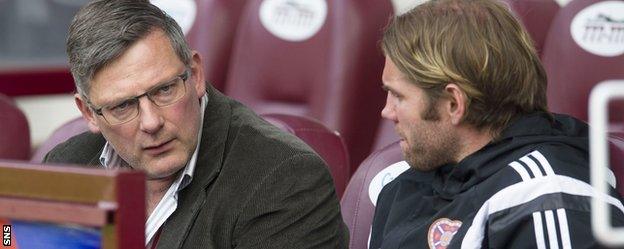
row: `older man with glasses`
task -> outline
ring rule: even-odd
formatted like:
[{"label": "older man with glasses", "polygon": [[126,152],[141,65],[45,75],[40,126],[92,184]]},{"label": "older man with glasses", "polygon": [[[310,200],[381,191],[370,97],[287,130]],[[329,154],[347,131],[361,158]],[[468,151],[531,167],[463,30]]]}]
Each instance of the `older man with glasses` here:
[{"label": "older man with glasses", "polygon": [[306,145],[295,137],[268,124],[243,105],[224,96],[205,82],[200,55],[188,47],[181,30],[174,20],[147,1],[99,0],[86,5],[78,12],[70,27],[67,48],[71,70],[77,89],[75,102],[87,121],[91,132],[78,135],[53,149],[45,158],[45,162],[72,163],[108,168],[126,167],[145,172],[147,179],[147,197],[146,246],[162,248],[347,248],[348,233],[342,219],[332,180],[324,162]]}]

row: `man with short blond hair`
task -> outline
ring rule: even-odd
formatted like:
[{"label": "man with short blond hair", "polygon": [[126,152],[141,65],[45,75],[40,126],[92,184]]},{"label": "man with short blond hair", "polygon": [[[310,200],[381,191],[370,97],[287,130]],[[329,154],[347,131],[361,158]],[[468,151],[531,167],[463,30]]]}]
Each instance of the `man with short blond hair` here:
[{"label": "man with short blond hair", "polygon": [[[386,60],[383,76],[383,88],[389,92],[382,116],[394,122],[404,156],[411,168],[384,187],[377,202],[369,248],[584,248],[598,246],[588,225],[590,220],[589,206],[592,188],[589,184],[587,125],[573,118],[548,112],[546,97],[546,76],[529,36],[505,5],[495,0],[431,0],[394,19],[385,30],[382,45]],[[614,224],[624,225],[624,211],[619,197],[613,188],[613,196],[604,196],[613,206]]]}]

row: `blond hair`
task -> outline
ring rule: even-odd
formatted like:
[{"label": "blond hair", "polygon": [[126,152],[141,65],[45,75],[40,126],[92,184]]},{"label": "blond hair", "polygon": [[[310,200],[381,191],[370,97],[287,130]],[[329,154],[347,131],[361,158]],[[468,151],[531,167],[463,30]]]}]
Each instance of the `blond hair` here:
[{"label": "blond hair", "polygon": [[442,96],[444,87],[451,82],[456,84],[467,94],[468,106],[463,122],[480,129],[487,128],[497,132],[504,129],[511,120],[523,114],[539,111],[547,111],[546,89],[547,78],[528,34],[506,6],[495,0],[433,0],[425,3],[402,15],[395,17],[385,30],[382,42],[383,51],[412,82],[426,91],[430,100],[434,101]]}]

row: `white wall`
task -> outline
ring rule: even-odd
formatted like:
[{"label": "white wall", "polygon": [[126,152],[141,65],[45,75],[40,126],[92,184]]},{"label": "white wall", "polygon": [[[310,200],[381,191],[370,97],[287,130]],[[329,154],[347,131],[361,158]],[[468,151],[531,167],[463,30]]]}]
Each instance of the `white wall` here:
[{"label": "white wall", "polygon": [[35,148],[49,137],[52,132],[61,125],[74,118],[80,116],[80,113],[74,102],[73,95],[69,94],[64,95],[51,95],[33,96],[15,97],[14,99],[17,105],[24,113],[29,123],[29,127],[31,136],[31,143],[34,149]]}]

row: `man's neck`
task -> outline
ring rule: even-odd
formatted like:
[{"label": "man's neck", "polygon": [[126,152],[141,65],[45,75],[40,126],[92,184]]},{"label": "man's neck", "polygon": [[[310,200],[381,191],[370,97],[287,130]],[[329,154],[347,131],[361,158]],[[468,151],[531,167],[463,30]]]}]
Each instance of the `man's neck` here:
[{"label": "man's neck", "polygon": [[471,127],[463,126],[460,131],[461,136],[460,139],[460,150],[457,155],[456,162],[459,162],[482,148],[492,141],[493,139],[492,133],[488,129],[478,130]]},{"label": "man's neck", "polygon": [[146,187],[147,209],[147,217],[151,214],[158,204],[167,191],[181,172],[177,172],[177,173],[165,178],[153,179],[148,179],[146,182]]}]

